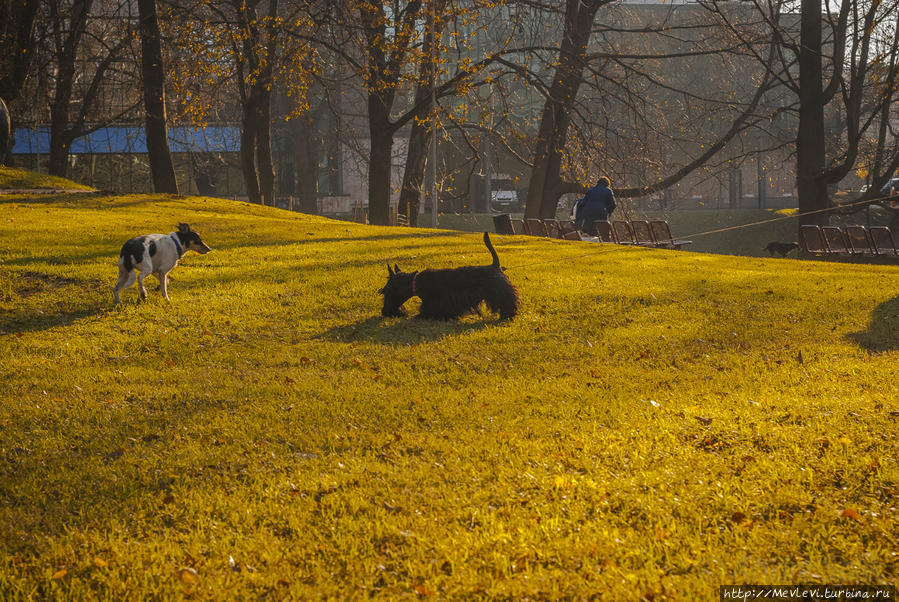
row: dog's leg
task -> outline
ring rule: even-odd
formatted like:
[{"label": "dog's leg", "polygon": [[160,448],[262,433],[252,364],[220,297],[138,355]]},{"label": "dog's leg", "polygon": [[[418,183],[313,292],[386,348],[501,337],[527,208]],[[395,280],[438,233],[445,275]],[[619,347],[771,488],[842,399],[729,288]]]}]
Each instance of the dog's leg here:
[{"label": "dog's leg", "polygon": [[147,295],[147,292],[145,287],[143,281],[147,274],[142,272],[137,278],[141,299],[146,299]]},{"label": "dog's leg", "polygon": [[163,273],[161,271],[158,275],[160,285],[160,289],[162,297],[167,301],[169,301],[169,298],[167,294],[168,272]]},{"label": "dog's leg", "polygon": [[117,304],[121,303],[120,298],[120,291],[132,286],[136,278],[136,272],[133,270],[128,270],[123,267],[120,267],[118,280],[116,284],[113,288],[114,299]]}]

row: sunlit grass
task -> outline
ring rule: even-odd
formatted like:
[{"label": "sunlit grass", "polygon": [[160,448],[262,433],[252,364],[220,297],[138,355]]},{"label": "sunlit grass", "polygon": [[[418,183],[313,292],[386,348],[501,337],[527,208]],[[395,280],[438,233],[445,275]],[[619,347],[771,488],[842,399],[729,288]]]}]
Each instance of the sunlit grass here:
[{"label": "sunlit grass", "polygon": [[[0,200],[0,598],[174,599],[189,594],[215,599],[408,597],[497,598],[717,599],[717,585],[736,583],[897,583],[897,361],[899,357],[899,268],[720,256],[494,235],[494,245],[523,299],[523,311],[511,324],[474,316],[458,324],[380,318],[380,295],[389,260],[407,269],[489,263],[478,234],[363,226],[223,200],[146,196],[61,196]],[[215,251],[187,257],[172,274],[168,304],[154,292],[141,304],[132,288],[116,308],[111,295],[120,245],[134,234],[171,231],[181,221],[190,223]]]},{"label": "sunlit grass", "polygon": [[91,188],[64,178],[39,173],[22,169],[0,166],[0,189],[44,189],[77,190],[89,191]]}]

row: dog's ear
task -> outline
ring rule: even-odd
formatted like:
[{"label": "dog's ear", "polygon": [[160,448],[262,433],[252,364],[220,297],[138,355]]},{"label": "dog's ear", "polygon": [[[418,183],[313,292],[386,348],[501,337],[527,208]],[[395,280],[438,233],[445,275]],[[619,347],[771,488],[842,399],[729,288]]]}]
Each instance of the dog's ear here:
[{"label": "dog's ear", "polygon": [[394,264],[394,272],[395,274],[399,274],[402,273],[401,269],[399,268],[397,264]]},{"label": "dog's ear", "polygon": [[185,223],[179,223],[178,226],[178,231],[182,233],[187,233],[191,231],[191,229],[189,225]]},{"label": "dog's ear", "polygon": [[394,275],[394,273],[389,263],[387,265],[389,276],[389,277],[393,277]]}]

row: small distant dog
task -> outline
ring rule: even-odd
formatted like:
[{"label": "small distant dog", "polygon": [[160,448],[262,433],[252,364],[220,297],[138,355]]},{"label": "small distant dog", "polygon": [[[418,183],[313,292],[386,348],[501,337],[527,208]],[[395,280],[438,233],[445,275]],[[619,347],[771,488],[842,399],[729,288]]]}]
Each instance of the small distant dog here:
[{"label": "small distant dog", "polygon": [[765,248],[772,257],[777,253],[784,257],[793,250],[799,248],[799,244],[795,242],[783,243],[785,242],[770,242]]},{"label": "small distant dog", "polygon": [[[168,301],[167,288],[168,273],[176,266],[185,252],[192,251],[203,254],[211,250],[201,239],[199,234],[191,229],[188,224],[180,223],[177,231],[167,234],[151,234],[132,238],[123,245],[118,262],[119,269],[118,280],[113,289],[116,304],[120,302],[120,291],[130,287],[137,278],[141,297],[145,300],[147,293],[142,280],[149,274],[155,275],[160,283],[159,289],[163,297]],[[136,271],[141,272],[138,277]]]},{"label": "small distant dog", "polygon": [[519,307],[518,293],[501,268],[498,256],[485,231],[483,239],[493,258],[493,264],[485,266],[469,266],[450,269],[427,270],[405,273],[395,264],[393,270],[388,263],[389,278],[387,284],[378,292],[385,297],[381,315],[392,317],[408,315],[403,305],[413,295],[422,299],[418,318],[442,320],[452,320],[477,311],[483,301],[489,310],[499,314],[501,319],[511,319],[517,314]]}]

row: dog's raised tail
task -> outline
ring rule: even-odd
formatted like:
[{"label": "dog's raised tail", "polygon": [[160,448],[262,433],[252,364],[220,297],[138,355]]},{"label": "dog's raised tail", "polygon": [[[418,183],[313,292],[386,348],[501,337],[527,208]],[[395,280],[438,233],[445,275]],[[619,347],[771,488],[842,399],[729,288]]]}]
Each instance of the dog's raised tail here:
[{"label": "dog's raised tail", "polygon": [[500,269],[500,264],[499,260],[498,255],[495,250],[490,241],[488,232],[484,231],[484,242],[487,248],[490,252],[492,256],[493,260],[492,267],[496,269]]}]

